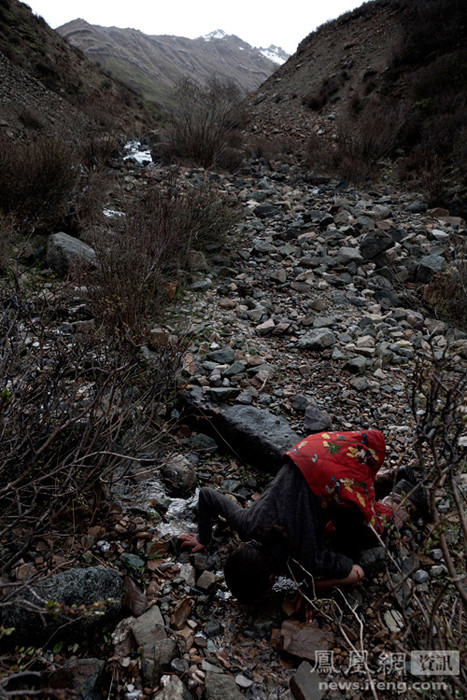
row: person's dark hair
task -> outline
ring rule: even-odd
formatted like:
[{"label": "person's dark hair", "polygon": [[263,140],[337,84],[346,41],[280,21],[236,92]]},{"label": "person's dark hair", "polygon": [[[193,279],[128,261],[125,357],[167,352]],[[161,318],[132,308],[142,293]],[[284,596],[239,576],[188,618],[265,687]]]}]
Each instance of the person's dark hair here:
[{"label": "person's dark hair", "polygon": [[241,604],[251,604],[258,600],[269,588],[271,576],[282,572],[290,554],[291,544],[290,539],[285,530],[276,524],[266,528],[259,529],[255,534],[255,539],[241,545],[233,551],[225,563],[224,570],[225,579],[228,587]]}]

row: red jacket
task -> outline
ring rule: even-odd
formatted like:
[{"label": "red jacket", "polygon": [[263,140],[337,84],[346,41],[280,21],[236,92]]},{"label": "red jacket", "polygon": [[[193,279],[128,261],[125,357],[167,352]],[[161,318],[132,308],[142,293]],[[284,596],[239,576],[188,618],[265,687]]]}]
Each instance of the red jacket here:
[{"label": "red jacket", "polygon": [[392,509],[375,500],[374,479],[384,460],[385,454],[385,442],[382,433],[377,430],[323,433],[310,435],[295,445],[284,457],[291,459],[300,470],[313,493],[318,496],[324,508],[332,502],[344,507],[354,503],[361,512],[365,522],[372,525],[379,534],[383,532],[388,520],[392,517]]}]

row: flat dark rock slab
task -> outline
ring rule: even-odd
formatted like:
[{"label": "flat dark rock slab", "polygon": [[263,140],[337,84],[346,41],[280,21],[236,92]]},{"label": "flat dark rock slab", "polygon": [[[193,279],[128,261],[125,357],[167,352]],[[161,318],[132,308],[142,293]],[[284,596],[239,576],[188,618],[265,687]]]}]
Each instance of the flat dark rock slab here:
[{"label": "flat dark rock slab", "polygon": [[291,429],[287,421],[273,414],[267,410],[245,405],[216,404],[203,396],[201,387],[194,387],[191,391],[185,393],[183,397],[191,411],[193,421],[198,428],[213,435],[219,444],[223,442],[225,447],[239,456],[248,463],[264,471],[275,473],[280,467],[282,463],[282,455],[300,440],[302,436]]},{"label": "flat dark rock slab", "polygon": [[[44,580],[30,585],[28,589],[21,592],[13,605],[4,607],[0,621],[6,628],[14,627],[14,637],[20,643],[43,643],[57,634],[55,641],[69,639],[80,639],[86,630],[100,629],[118,619],[123,605],[125,591],[123,578],[118,571],[103,567],[88,567],[86,568],[75,568],[50,576]],[[101,615],[78,615],[74,618],[60,612],[60,604],[66,607],[86,605],[92,611],[92,605],[99,601],[102,606]],[[46,609],[47,601],[56,601],[58,609]]]}]

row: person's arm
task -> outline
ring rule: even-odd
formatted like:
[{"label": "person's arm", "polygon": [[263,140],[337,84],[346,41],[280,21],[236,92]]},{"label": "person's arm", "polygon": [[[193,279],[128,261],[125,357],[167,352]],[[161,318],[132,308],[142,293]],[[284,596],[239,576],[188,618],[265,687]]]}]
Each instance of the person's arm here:
[{"label": "person's arm", "polygon": [[244,509],[225,496],[214,489],[209,487],[200,488],[198,504],[198,541],[204,545],[210,544],[213,522],[218,516],[223,517],[232,528],[242,537],[242,525]]},{"label": "person's arm", "polygon": [[345,555],[328,548],[320,547],[317,541],[312,550],[308,551],[305,558],[306,564],[302,559],[300,563],[309,571],[317,576],[330,579],[345,579],[351,574],[354,564],[351,558]]}]

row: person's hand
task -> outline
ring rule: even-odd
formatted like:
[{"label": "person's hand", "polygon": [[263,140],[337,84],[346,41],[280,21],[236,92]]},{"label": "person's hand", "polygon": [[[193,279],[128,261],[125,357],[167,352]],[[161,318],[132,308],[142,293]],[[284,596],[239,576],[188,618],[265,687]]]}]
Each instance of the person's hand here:
[{"label": "person's hand", "polygon": [[182,550],[185,547],[190,547],[193,553],[204,549],[204,545],[201,544],[194,533],[183,533],[177,537],[180,541]]},{"label": "person's hand", "polygon": [[358,584],[364,576],[365,575],[363,570],[359,565],[355,564],[353,566],[348,578],[350,584]]},{"label": "person's hand", "polygon": [[335,587],[339,588],[342,587],[354,586],[359,584],[365,575],[363,570],[360,566],[355,564],[352,568],[351,571],[347,577],[340,579],[319,579],[315,581],[315,589],[318,591]]}]

